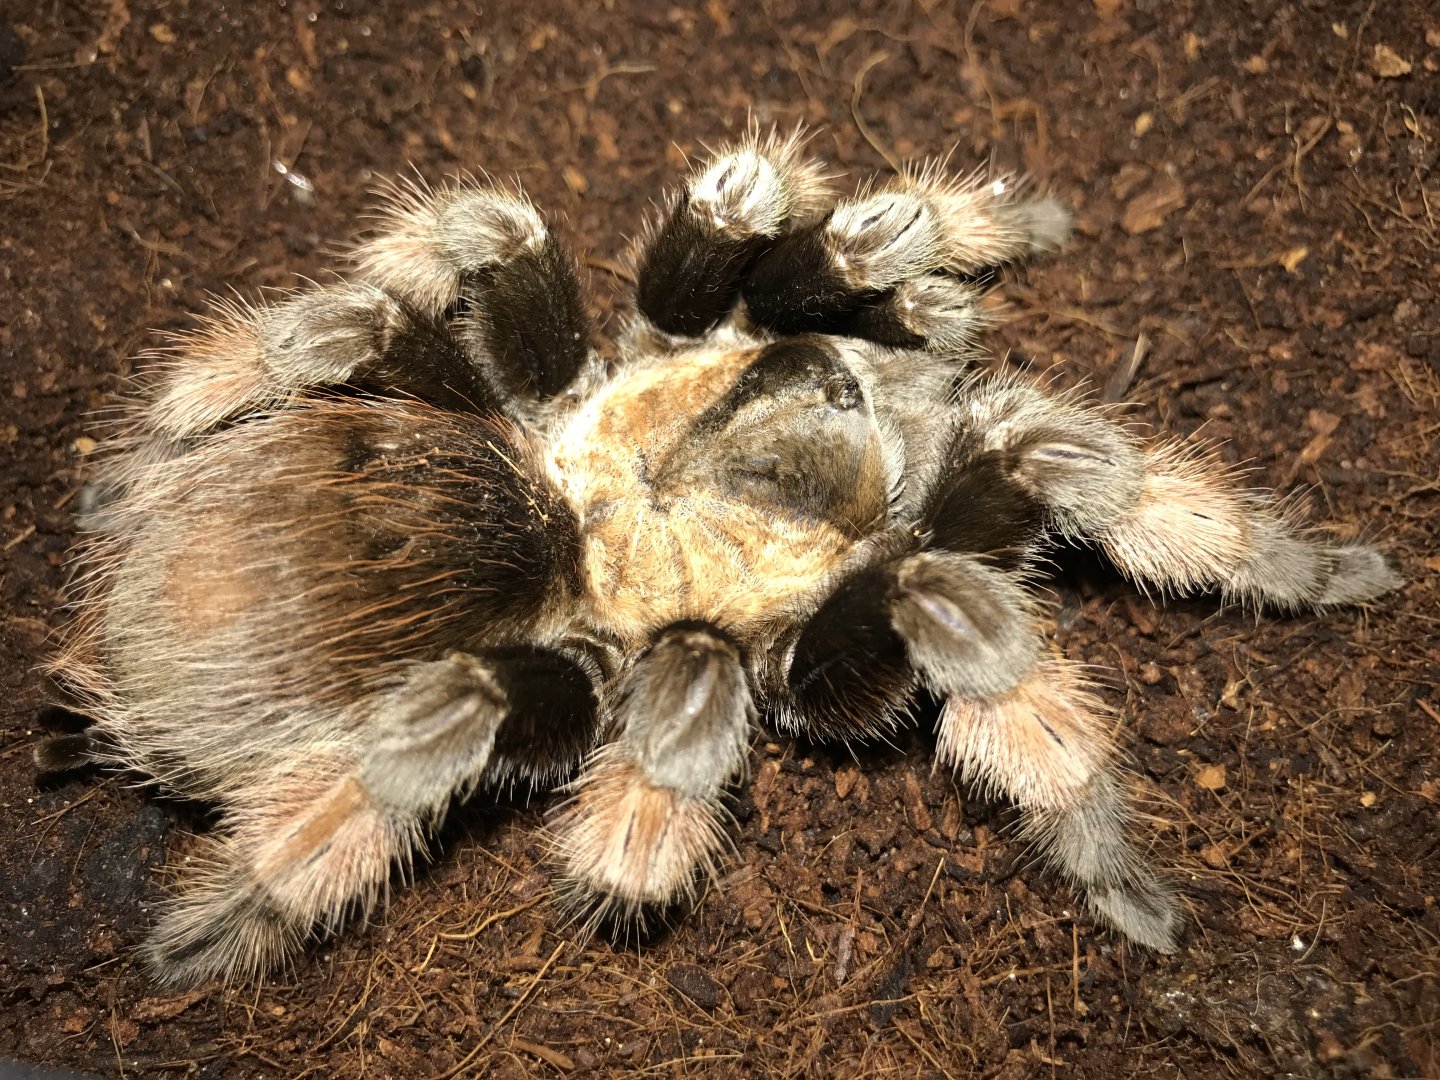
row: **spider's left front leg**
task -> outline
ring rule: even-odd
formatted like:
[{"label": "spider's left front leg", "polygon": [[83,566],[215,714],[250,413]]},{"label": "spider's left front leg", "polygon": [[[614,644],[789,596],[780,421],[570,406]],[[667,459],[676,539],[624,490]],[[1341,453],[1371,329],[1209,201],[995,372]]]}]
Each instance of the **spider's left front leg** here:
[{"label": "spider's left front leg", "polygon": [[725,839],[720,800],[726,788],[743,773],[755,711],[739,648],[721,629],[705,622],[682,622],[659,631],[653,643],[604,694],[613,736],[575,783],[572,797],[554,823],[562,893],[568,906],[590,926],[612,920],[644,926],[646,915],[692,897],[702,874],[712,874]]},{"label": "spider's left front leg", "polygon": [[542,407],[570,389],[592,369],[591,328],[576,261],[538,209],[522,194],[466,181],[434,189],[419,183],[394,184],[385,190],[377,228],[355,252],[361,275],[433,318],[447,319],[471,360],[509,403],[524,413]]}]

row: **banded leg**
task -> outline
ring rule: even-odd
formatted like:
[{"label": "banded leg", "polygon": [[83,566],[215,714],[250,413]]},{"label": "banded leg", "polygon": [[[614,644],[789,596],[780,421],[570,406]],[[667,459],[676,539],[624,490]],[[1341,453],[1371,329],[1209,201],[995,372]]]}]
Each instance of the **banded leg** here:
[{"label": "banded leg", "polygon": [[[916,679],[945,702],[939,726],[938,756],[966,778],[1012,798],[1026,814],[1027,830],[1052,861],[1084,893],[1095,912],[1139,943],[1162,950],[1172,948],[1177,919],[1174,901],[1136,851],[1128,836],[1129,811],[1097,700],[1086,692],[1072,665],[1040,660],[1032,599],[1018,577],[971,556],[947,552],[922,552],[858,574],[843,585],[804,631],[787,671],[786,714],[793,726],[822,735],[871,734],[905,702]],[[861,627],[869,645],[880,644],[878,664],[840,649],[823,658],[818,647],[827,641],[840,643],[850,626]]]},{"label": "banded leg", "polygon": [[978,303],[998,267],[1059,246],[1069,234],[1070,217],[1054,200],[1017,200],[1001,181],[949,180],[935,166],[914,171],[879,191],[842,201],[825,220],[787,235],[764,253],[741,287],[750,316],[759,324],[778,333],[816,332],[860,336],[889,345],[952,352],[969,346],[983,322]]},{"label": "banded leg", "polygon": [[743,773],[755,709],[738,649],[715,627],[699,623],[679,623],[661,632],[654,645],[622,675],[607,695],[618,736],[601,750],[574,786],[574,795],[554,822],[562,894],[570,907],[592,927],[613,918],[643,923],[646,912],[693,897],[698,873],[712,873],[725,839],[719,802],[726,788]]},{"label": "banded leg", "polygon": [[435,318],[451,314],[456,335],[498,388],[524,405],[544,404],[570,387],[592,367],[591,332],[576,262],[525,197],[468,182],[436,189],[417,183],[393,184],[383,191],[377,230],[356,250],[355,259],[362,276]]},{"label": "banded leg", "polygon": [[402,393],[454,410],[494,410],[494,393],[442,324],[392,295],[369,285],[338,285],[297,292],[278,304],[257,306],[226,302],[196,333],[178,336],[151,377],[154,383],[137,419],[141,434],[156,437],[164,444],[181,443],[246,413],[278,408],[305,389],[346,385]]},{"label": "banded leg", "polygon": [[734,308],[741,277],[765,244],[785,229],[810,220],[822,211],[829,194],[820,165],[803,157],[799,136],[784,138],[772,133],[721,152],[692,174],[681,191],[671,199],[663,221],[641,242],[636,303],[641,315],[664,334],[696,338],[717,326]]},{"label": "banded leg", "polygon": [[[244,808],[227,815],[228,836],[152,933],[146,949],[151,964],[163,979],[176,984],[259,976],[287,960],[315,926],[333,930],[351,909],[367,915],[383,893],[394,863],[408,864],[426,832],[442,817],[451,799],[483,781],[502,780],[518,774],[548,776],[572,767],[594,740],[595,699],[588,676],[572,659],[533,650],[472,655],[453,653],[443,660],[410,665],[400,682],[372,703],[365,727],[366,746],[310,759],[233,801]],[[541,740],[526,737],[542,725],[548,729]]]},{"label": "banded leg", "polygon": [[1024,832],[1052,865],[1083,894],[1091,911],[1132,940],[1161,952],[1174,951],[1179,925],[1178,904],[1171,890],[1156,876],[1131,839],[1132,812],[1122,775],[1116,767],[1103,703],[1091,692],[1074,662],[1054,659],[1038,662],[1013,689],[986,699],[953,694],[943,707],[938,728],[937,756],[967,779],[1011,798],[1025,814]]},{"label": "banded leg", "polygon": [[1365,545],[1333,545],[1306,531],[1269,498],[1241,490],[1224,465],[1202,453],[1164,444],[1146,447],[1095,409],[1045,395],[1019,380],[991,378],[963,392],[962,411],[968,436],[1001,463],[1006,476],[1040,504],[1050,525],[1063,536],[1094,541],[1121,570],[1142,585],[1180,594],[1216,588],[1229,598],[1293,609],[1362,603],[1398,586],[1402,582],[1386,554]]}]

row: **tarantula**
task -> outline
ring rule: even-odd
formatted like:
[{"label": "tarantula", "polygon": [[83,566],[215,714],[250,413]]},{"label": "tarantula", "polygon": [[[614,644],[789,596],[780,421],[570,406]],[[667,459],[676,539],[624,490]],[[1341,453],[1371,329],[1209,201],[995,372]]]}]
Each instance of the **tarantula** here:
[{"label": "tarantula", "polygon": [[840,741],[884,736],[906,720],[918,693],[937,698],[939,760],[1020,805],[1034,841],[1103,919],[1132,940],[1163,952],[1176,945],[1178,903],[1129,838],[1129,802],[1102,705],[1077,666],[1043,648],[1033,565],[1055,541],[1091,543],[1145,590],[1221,595],[1290,610],[1362,603],[1399,583],[1389,559],[1370,547],[1319,540],[1201,451],[1141,441],[1092,405],[971,366],[984,293],[999,269],[1061,244],[1071,220],[1056,202],[926,167],[837,202],[797,138],[751,136],[698,166],[637,245],[636,310],[609,362],[593,348],[577,267],[542,216],[520,193],[472,183],[393,185],[349,283],[310,287],[262,307],[227,304],[178,342],[128,411],[83,562],[76,616],[52,669],[97,723],[41,748],[42,767],[89,759],[146,773],[166,788],[222,807],[221,835],[149,939],[147,953],[159,976],[175,983],[264,974],[350,910],[368,911],[455,797],[519,780],[549,785],[578,770],[552,826],[560,897],[582,916],[631,919],[688,898],[723,851],[726,790],[745,773],[751,735],[762,712],[783,732]]}]

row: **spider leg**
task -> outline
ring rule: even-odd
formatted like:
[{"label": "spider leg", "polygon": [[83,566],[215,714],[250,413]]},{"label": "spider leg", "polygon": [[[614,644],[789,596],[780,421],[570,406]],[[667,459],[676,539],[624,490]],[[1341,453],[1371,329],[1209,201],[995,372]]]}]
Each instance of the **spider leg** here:
[{"label": "spider leg", "polygon": [[[962,392],[961,408],[966,436],[1042,509],[1048,526],[1064,536],[1095,542],[1122,571],[1142,585],[1182,594],[1210,588],[1239,600],[1294,609],[1363,603],[1402,583],[1388,556],[1366,545],[1332,544],[1312,534],[1266,496],[1241,490],[1224,465],[1208,455],[1169,444],[1144,445],[1096,409],[1047,395],[1016,379],[987,379]],[[963,521],[964,506],[932,510],[932,516]]]},{"label": "spider leg", "polygon": [[1006,794],[1026,813],[1025,830],[1054,867],[1083,892],[1092,911],[1131,939],[1161,952],[1174,951],[1179,921],[1178,905],[1171,890],[1154,874],[1130,838],[1132,814],[1121,774],[1115,765],[1103,704],[1087,687],[1074,662],[1051,658],[1038,663],[1010,691],[990,696],[951,695],[942,709],[938,730],[937,756],[971,781]]},{"label": "spider leg", "polygon": [[554,399],[592,369],[591,329],[576,261],[530,201],[521,195],[467,181],[435,190],[418,183],[390,185],[378,214],[380,225],[354,253],[361,276],[433,317],[452,316],[456,336],[493,384],[525,410]]},{"label": "spider leg", "polygon": [[677,623],[660,632],[654,644],[625,671],[606,695],[617,733],[575,782],[573,797],[553,823],[562,891],[571,907],[594,924],[612,917],[642,921],[647,909],[662,908],[694,894],[698,871],[711,871],[725,841],[719,801],[726,787],[743,772],[755,712],[739,649],[715,627],[701,623]]},{"label": "spider leg", "polygon": [[745,279],[741,290],[751,319],[777,333],[819,332],[863,337],[888,345],[953,352],[971,345],[985,321],[979,303],[999,267],[1061,245],[1070,229],[1070,215],[1051,199],[1019,199],[1002,184],[948,179],[934,167],[912,172],[879,190],[841,201],[824,220],[784,236],[762,255]]},{"label": "spider leg", "polygon": [[349,385],[380,392],[397,392],[452,409],[497,411],[495,395],[441,322],[373,286],[359,284],[322,287],[297,292],[277,304],[257,306],[224,302],[197,332],[178,336],[151,373],[148,397],[134,418],[140,434],[173,446],[245,414],[279,408],[304,390]]},{"label": "spider leg", "polygon": [[670,198],[662,221],[651,228],[638,247],[637,308],[650,325],[667,335],[696,338],[710,331],[729,314],[736,302],[740,278],[765,245],[784,230],[819,214],[829,194],[820,165],[803,157],[801,140],[796,136],[782,137],[772,133],[720,150],[692,173],[682,189]]},{"label": "spider leg", "polygon": [[[364,704],[366,742],[347,753],[320,755],[236,799],[218,853],[155,928],[146,947],[151,966],[169,982],[192,984],[211,978],[255,977],[283,962],[315,927],[334,928],[350,911],[368,915],[383,892],[395,862],[406,864],[457,793],[520,773],[538,776],[565,772],[588,750],[596,703],[589,674],[561,653],[532,650],[450,654],[442,660],[411,664],[397,684]],[[557,715],[581,723],[557,723]]]},{"label": "spider leg", "polygon": [[1055,865],[1086,894],[1093,909],[1128,936],[1158,950],[1172,949],[1177,919],[1174,900],[1138,855],[1129,838],[1129,811],[1097,700],[1086,692],[1072,665],[1041,658],[1033,601],[1020,576],[977,556],[944,551],[924,551],[870,567],[842,583],[802,632],[789,657],[779,701],[785,726],[829,738],[877,734],[891,726],[917,681],[945,702],[939,725],[938,757],[970,779],[1005,793],[1026,812],[1027,829]]}]

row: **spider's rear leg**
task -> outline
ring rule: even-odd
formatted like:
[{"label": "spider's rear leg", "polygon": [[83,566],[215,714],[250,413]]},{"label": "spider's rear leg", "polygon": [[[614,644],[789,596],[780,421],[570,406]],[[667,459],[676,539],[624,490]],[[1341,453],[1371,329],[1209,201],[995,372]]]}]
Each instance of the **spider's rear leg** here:
[{"label": "spider's rear leg", "polygon": [[1051,527],[1066,536],[1096,542],[1119,568],[1142,585],[1182,594],[1210,588],[1242,600],[1292,609],[1363,603],[1401,584],[1389,557],[1365,545],[1332,544],[1309,534],[1269,498],[1241,490],[1224,465],[1208,455],[1170,445],[1143,445],[1095,409],[1049,396],[1018,380],[992,379],[968,389],[963,404],[967,435],[1002,462],[1007,477],[1040,503]]},{"label": "spider's rear leg", "polygon": [[396,683],[361,705],[365,741],[342,752],[315,755],[236,799],[226,821],[230,833],[152,934],[146,948],[151,964],[167,982],[191,984],[210,978],[247,978],[264,974],[286,960],[314,928],[334,929],[351,910],[365,916],[385,890],[394,863],[408,864],[426,832],[443,815],[452,797],[484,782],[502,781],[517,774],[543,778],[571,769],[593,742],[596,701],[589,672],[575,659],[553,651],[530,649],[453,653],[442,660],[409,665]]},{"label": "spider's rear leg", "polygon": [[[1128,835],[1128,807],[1111,761],[1113,752],[1094,699],[1083,691],[1070,667],[1041,659],[1032,598],[1018,576],[973,555],[930,550],[871,567],[845,580],[801,633],[789,656],[779,697],[786,726],[825,737],[844,738],[882,733],[905,705],[916,679],[946,702],[939,728],[939,757],[969,778],[1012,798],[1026,813],[1027,826],[1048,856],[1086,894],[1095,910],[1128,936],[1159,950],[1172,947],[1176,920],[1174,902],[1135,851]],[[866,652],[850,644],[856,633]]]},{"label": "spider's rear leg", "polygon": [[525,409],[551,401],[592,367],[591,329],[575,260],[534,206],[519,194],[466,182],[434,190],[419,184],[394,185],[386,191],[376,231],[356,250],[355,259],[364,278],[401,297],[431,317],[449,316],[462,343],[493,384]]},{"label": "spider's rear leg", "polygon": [[637,306],[641,315],[664,334],[686,337],[702,336],[721,322],[735,305],[739,280],[766,243],[788,228],[813,219],[822,210],[829,193],[819,164],[803,158],[800,138],[772,135],[751,139],[717,153],[691,175],[680,192],[671,198],[663,220],[641,241],[638,272]]},{"label": "spider's rear leg", "polygon": [[146,401],[137,418],[141,433],[175,445],[247,413],[279,407],[305,389],[351,385],[382,392],[399,392],[449,409],[490,410],[496,406],[492,392],[443,325],[392,295],[364,284],[331,286],[296,292],[277,304],[254,306],[225,303],[196,332],[177,336],[164,361],[154,369]]},{"label": "spider's rear leg", "polygon": [[608,692],[616,735],[575,783],[574,795],[554,824],[562,890],[570,907],[593,924],[613,919],[643,922],[646,912],[692,897],[699,873],[714,871],[716,858],[725,842],[719,802],[726,788],[743,772],[755,709],[738,648],[715,627],[702,623],[678,623],[666,628]]},{"label": "spider's rear leg", "polygon": [[884,344],[951,352],[970,346],[984,321],[979,304],[998,267],[1024,260],[1039,251],[1057,248],[1069,234],[1070,216],[1052,199],[1018,199],[1000,183],[948,180],[935,168],[915,172],[876,192],[842,201],[825,220],[784,237],[760,258],[741,286],[748,312],[757,323],[777,333],[821,332],[865,337]]}]

